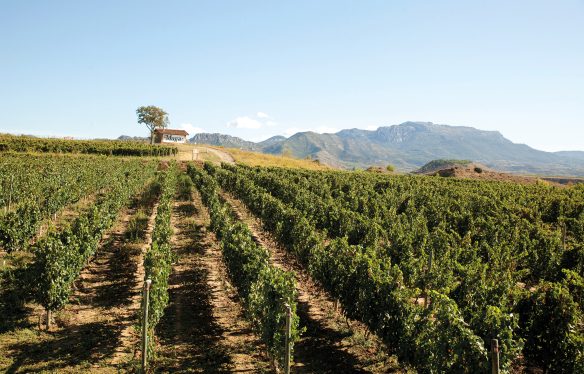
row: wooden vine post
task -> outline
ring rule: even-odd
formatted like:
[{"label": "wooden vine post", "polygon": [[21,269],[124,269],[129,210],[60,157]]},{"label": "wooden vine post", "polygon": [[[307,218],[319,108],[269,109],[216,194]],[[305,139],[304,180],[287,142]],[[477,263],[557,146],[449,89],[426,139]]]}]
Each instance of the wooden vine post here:
[{"label": "wooden vine post", "polygon": [[499,349],[498,340],[496,339],[492,339],[491,341],[492,357],[492,374],[498,374],[500,373],[499,366]]},{"label": "wooden vine post", "polygon": [[144,290],[143,316],[142,337],[142,373],[146,372],[147,365],[148,343],[148,335],[147,331],[148,327],[148,314],[149,294],[151,282],[152,282],[150,278],[146,280]]},{"label": "wooden vine post", "polygon": [[8,210],[10,213],[11,205],[11,200],[13,184],[13,175],[11,175],[10,186],[9,201],[8,206]]},{"label": "wooden vine post", "polygon": [[46,330],[49,331],[51,327],[52,312],[50,308],[47,308],[46,311],[47,311],[46,322]]}]

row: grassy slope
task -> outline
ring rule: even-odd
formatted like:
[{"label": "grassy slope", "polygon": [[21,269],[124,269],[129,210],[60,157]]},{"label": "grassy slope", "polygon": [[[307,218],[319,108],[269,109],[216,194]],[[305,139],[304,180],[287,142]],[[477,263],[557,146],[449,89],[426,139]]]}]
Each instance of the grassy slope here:
[{"label": "grassy slope", "polygon": [[216,148],[222,150],[230,154],[234,158],[236,162],[241,162],[253,166],[272,166],[296,168],[303,168],[313,170],[329,170],[334,169],[329,166],[308,160],[267,154],[264,154],[234,149]]}]

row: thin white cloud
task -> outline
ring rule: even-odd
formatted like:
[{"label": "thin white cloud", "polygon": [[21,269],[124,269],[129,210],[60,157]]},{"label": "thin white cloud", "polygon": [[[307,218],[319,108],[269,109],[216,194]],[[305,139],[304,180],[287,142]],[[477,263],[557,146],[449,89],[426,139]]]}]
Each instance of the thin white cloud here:
[{"label": "thin white cloud", "polygon": [[186,123],[188,124],[181,124],[180,130],[181,129],[186,131],[190,134],[188,135],[192,135],[200,133],[208,133],[204,129],[196,127],[193,126],[193,125]]},{"label": "thin white cloud", "polygon": [[262,117],[269,118],[269,114],[268,116],[267,114],[262,112],[258,112],[257,115],[257,117]]},{"label": "thin white cloud", "polygon": [[276,124],[276,123],[272,121],[268,121],[267,120],[266,125],[271,126],[277,125]]},{"label": "thin white cloud", "polygon": [[259,122],[248,117],[239,117],[234,120],[227,123],[227,127],[246,128],[250,128],[255,129],[260,128],[262,124]]},{"label": "thin white cloud", "polygon": [[374,131],[378,129],[378,126],[368,126],[364,129]]},{"label": "thin white cloud", "polygon": [[339,131],[338,129],[332,127],[324,126],[320,126],[315,129],[314,132],[322,134],[325,133],[335,133]]}]

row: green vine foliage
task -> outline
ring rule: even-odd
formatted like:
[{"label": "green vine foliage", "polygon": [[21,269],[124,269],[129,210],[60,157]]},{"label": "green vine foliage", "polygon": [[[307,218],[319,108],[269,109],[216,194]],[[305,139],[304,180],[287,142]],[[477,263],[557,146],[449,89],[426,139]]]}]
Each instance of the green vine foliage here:
[{"label": "green vine foliage", "polygon": [[[148,309],[148,326],[149,344],[148,346],[149,354],[153,353],[155,342],[155,336],[154,332],[156,327],[163,315],[169,299],[168,290],[168,281],[172,268],[172,263],[177,260],[172,248],[171,240],[173,233],[171,221],[173,202],[176,188],[178,169],[177,163],[172,159],[168,168],[158,173],[158,182],[161,187],[159,202],[157,209],[154,228],[151,235],[152,243],[148,251],[144,257],[145,279],[151,279],[152,282],[150,287]],[[143,316],[140,312],[140,320]],[[145,296],[143,291],[143,301]],[[144,326],[141,322],[140,327]]]},{"label": "green vine foliage", "polygon": [[544,283],[541,287],[528,297],[522,300],[519,309],[523,317],[520,322],[520,326],[526,337],[525,354],[549,371],[556,373],[569,373],[584,372],[584,359],[582,355],[584,348],[584,338],[578,329],[578,325],[582,319],[582,314],[577,304],[573,299],[566,284]]},{"label": "green vine foliage", "polygon": [[54,227],[50,227],[47,235],[42,238],[32,250],[35,255],[35,260],[30,269],[31,286],[34,291],[36,301],[48,310],[54,311],[61,309],[68,303],[72,284],[78,277],[82,269],[97,250],[102,236],[112,225],[122,207],[129,202],[131,197],[146,181],[153,174],[156,164],[143,164],[137,161],[125,164],[125,176],[112,185],[107,193],[98,196],[96,203],[92,203],[87,212],[81,215],[70,225],[59,232]]},{"label": "green vine foliage", "polygon": [[296,312],[297,304],[295,300],[296,290],[295,273],[285,271],[272,265],[268,261],[270,255],[268,250],[257,245],[253,240],[249,229],[245,223],[234,223],[231,217],[233,213],[228,204],[221,203],[217,194],[218,186],[216,180],[211,176],[216,171],[211,163],[205,163],[205,170],[199,169],[192,164],[188,164],[188,173],[201,193],[203,203],[209,210],[211,218],[211,228],[221,240],[222,257],[227,267],[230,278],[236,286],[246,311],[246,316],[251,325],[254,332],[265,343],[267,351],[283,364],[285,349],[285,308],[279,303],[284,302],[290,305],[292,314],[291,321],[291,352],[295,342],[299,340],[301,334],[306,328],[299,328],[299,318]]},{"label": "green vine foliage", "polygon": [[[513,359],[522,353],[536,363],[540,358],[555,355],[554,341],[576,341],[583,337],[581,324],[573,324],[573,330],[557,328],[539,340],[532,338],[528,328],[533,316],[545,311],[545,304],[526,304],[532,297],[517,282],[538,283],[546,279],[560,283],[569,278],[568,294],[578,296],[577,303],[571,304],[577,320],[581,321],[581,306],[582,250],[581,231],[574,222],[581,224],[584,201],[577,193],[538,186],[522,186],[470,181],[429,180],[418,177],[375,176],[361,175],[355,180],[354,173],[301,171],[288,169],[222,165],[221,169],[209,164],[205,166],[223,188],[237,195],[288,250],[293,253],[311,274],[331,296],[341,299],[344,314],[364,323],[381,338],[402,363],[413,365],[419,372],[490,372],[490,339],[499,339],[501,369],[507,372]],[[421,294],[430,295],[430,308],[425,310],[412,301]],[[568,372],[575,367],[567,361],[557,359],[553,367]],[[560,222],[567,222],[566,250],[561,246]],[[339,230],[338,217],[355,217],[347,229]],[[436,335],[422,341],[418,338],[425,331],[435,331]],[[555,314],[564,311],[560,303],[549,303]],[[582,360],[582,350],[574,349],[574,363]],[[361,236],[360,222],[368,222],[372,224],[361,232],[374,233]],[[345,208],[359,215],[339,214]],[[541,286],[542,296],[553,290]],[[427,268],[432,256],[432,272]],[[331,241],[325,245],[327,235]]]},{"label": "green vine foliage", "polygon": [[90,140],[71,140],[34,138],[26,136],[17,136],[6,134],[0,134],[0,152],[38,152],[88,154],[110,155],[117,156],[168,156],[178,153],[178,148],[160,145],[152,145],[147,143],[135,142],[129,142],[118,140],[108,140],[104,141]]},{"label": "green vine foliage", "polygon": [[[41,155],[15,154],[2,158],[0,162],[0,204],[7,206],[10,199],[12,204],[12,210],[4,215],[0,215],[0,245],[9,253],[26,248],[29,242],[36,234],[42,221],[56,213],[65,206],[76,202],[88,195],[101,189],[108,188],[118,180],[125,179],[126,174],[137,167],[139,161],[123,162],[119,159],[102,156],[60,157],[49,155]],[[11,176],[13,181],[12,190],[10,186]]]}]

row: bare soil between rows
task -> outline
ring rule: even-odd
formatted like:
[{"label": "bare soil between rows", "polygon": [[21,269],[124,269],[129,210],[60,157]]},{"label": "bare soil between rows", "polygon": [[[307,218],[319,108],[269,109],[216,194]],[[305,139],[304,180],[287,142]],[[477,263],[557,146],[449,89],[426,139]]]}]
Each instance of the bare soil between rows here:
[{"label": "bare soil between rows", "polygon": [[157,329],[159,357],[151,362],[152,372],[167,373],[264,372],[268,370],[268,361],[262,351],[263,345],[253,334],[246,320],[235,290],[228,281],[227,273],[221,260],[221,250],[213,233],[207,230],[209,223],[209,216],[200,199],[199,193],[194,192],[191,200],[175,199],[172,220],[174,232],[173,247],[180,259],[174,266],[169,281],[169,304]]}]

